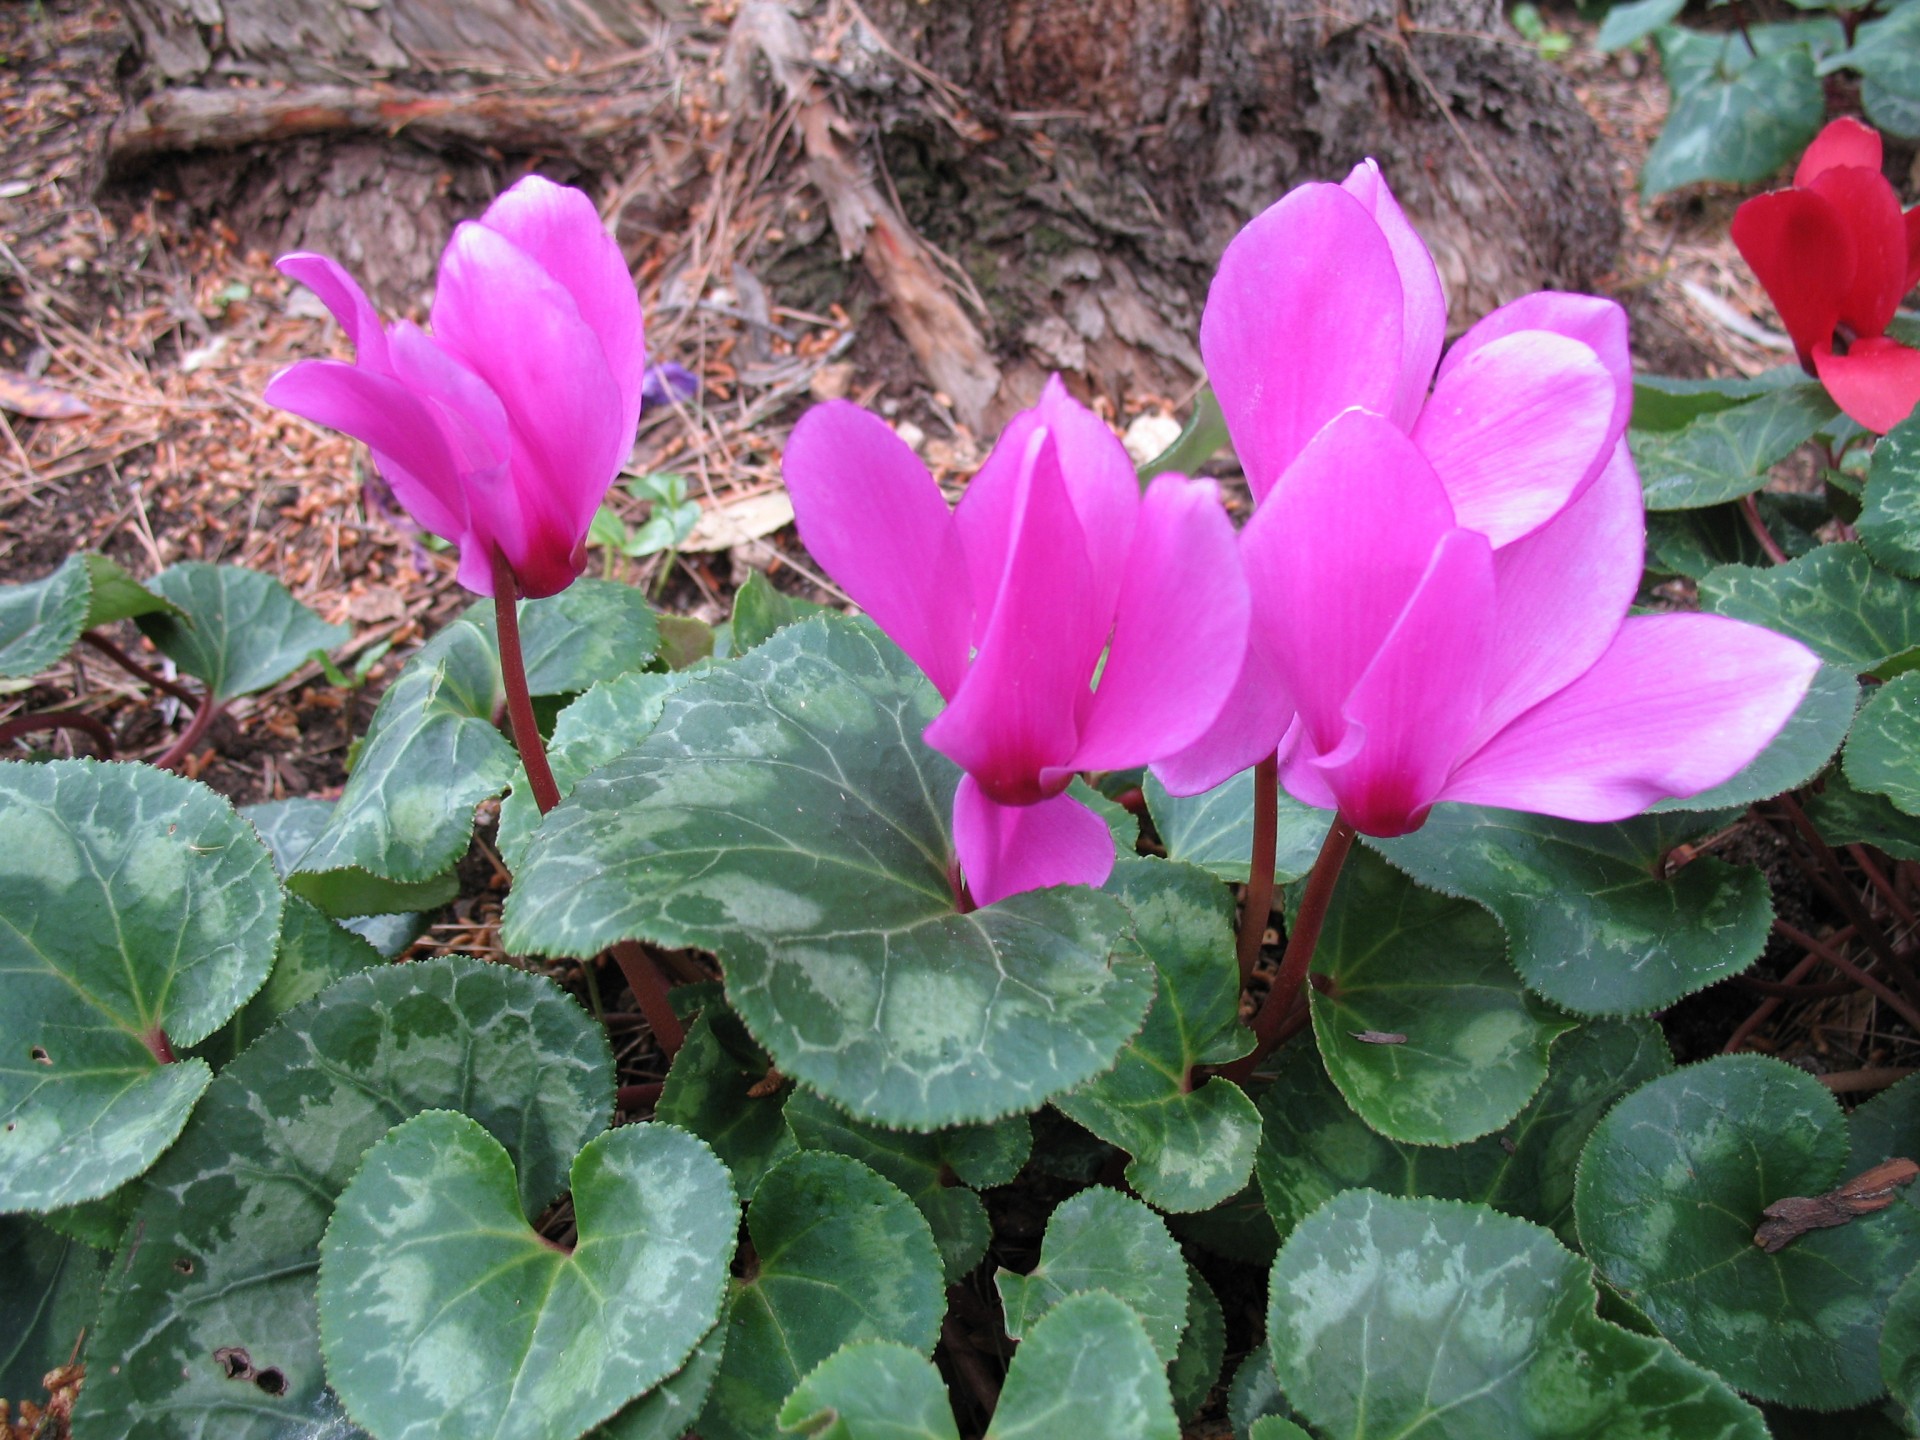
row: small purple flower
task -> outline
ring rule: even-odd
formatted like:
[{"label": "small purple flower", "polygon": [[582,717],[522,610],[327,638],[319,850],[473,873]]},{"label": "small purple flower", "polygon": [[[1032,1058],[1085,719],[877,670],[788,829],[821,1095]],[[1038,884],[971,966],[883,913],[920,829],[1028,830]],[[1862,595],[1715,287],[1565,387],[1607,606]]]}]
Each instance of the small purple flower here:
[{"label": "small purple flower", "polygon": [[675,362],[665,362],[645,368],[642,386],[642,409],[692,400],[700,391],[700,381],[692,372]]}]

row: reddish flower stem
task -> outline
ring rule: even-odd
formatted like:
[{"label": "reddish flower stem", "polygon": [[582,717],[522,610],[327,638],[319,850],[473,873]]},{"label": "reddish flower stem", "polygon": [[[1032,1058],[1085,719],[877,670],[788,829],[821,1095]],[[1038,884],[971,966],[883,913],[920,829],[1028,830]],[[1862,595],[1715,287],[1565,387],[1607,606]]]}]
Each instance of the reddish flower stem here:
[{"label": "reddish flower stem", "polygon": [[1791,794],[1779,796],[1777,801],[1810,851],[1816,867],[1813,877],[1848,917],[1860,938],[1880,959],[1902,992],[1907,995],[1920,995],[1920,980],[1908,958],[1895,950],[1889,937],[1848,880],[1837,858],[1807,814]]},{"label": "reddish flower stem", "polygon": [[1253,1022],[1257,1042],[1254,1051],[1219,1072],[1225,1077],[1243,1084],[1256,1068],[1282,1041],[1284,1024],[1306,978],[1338,878],[1356,835],[1354,828],[1342,818],[1337,816],[1309,875],[1297,916],[1289,931],[1281,967]]},{"label": "reddish flower stem", "polygon": [[198,707],[199,699],[185,687],[136,660],[114,643],[94,631],[84,631],[81,639],[126,671],[147,684],[190,706]]},{"label": "reddish flower stem", "polygon": [[224,708],[209,692],[195,702],[196,707],[187,728],[167,751],[154,762],[157,769],[178,770],[193,752],[215,718]]},{"label": "reddish flower stem", "polygon": [[1799,930],[1786,921],[1777,919],[1772,923],[1775,932],[1812,954],[1882,1000],[1916,1030],[1920,1032],[1920,1011],[1881,980],[1867,972],[1831,946]]},{"label": "reddish flower stem", "polygon": [[[517,618],[518,582],[503,554],[496,549],[492,559],[496,624],[509,724],[537,807],[543,816],[559,804],[560,797],[533,712]],[[612,952],[661,1050],[671,1059],[684,1042],[684,1030],[672,1008],[664,978],[648,953],[631,939],[612,946]]]},{"label": "reddish flower stem", "polygon": [[1754,495],[1750,493],[1740,498],[1739,507],[1746,523],[1763,550],[1775,564],[1788,564],[1789,557],[1768,529],[1758,510]]},{"label": "reddish flower stem", "polygon": [[103,758],[112,759],[115,752],[111,731],[96,718],[74,711],[57,711],[21,717],[0,726],[0,746],[4,746],[25,735],[43,731],[76,730],[88,735],[100,750]]},{"label": "reddish flower stem", "polygon": [[[1738,1026],[1723,1046],[1721,1054],[1731,1054],[1738,1052],[1754,1032],[1780,1007],[1783,997],[1769,996]],[[1791,987],[1816,968],[1820,957],[1809,953],[1788,972],[1780,984]]]},{"label": "reddish flower stem", "polygon": [[1259,761],[1254,768],[1254,822],[1249,881],[1245,895],[1238,937],[1237,954],[1242,988],[1251,980],[1272,908],[1274,865],[1277,845],[1278,751]]}]

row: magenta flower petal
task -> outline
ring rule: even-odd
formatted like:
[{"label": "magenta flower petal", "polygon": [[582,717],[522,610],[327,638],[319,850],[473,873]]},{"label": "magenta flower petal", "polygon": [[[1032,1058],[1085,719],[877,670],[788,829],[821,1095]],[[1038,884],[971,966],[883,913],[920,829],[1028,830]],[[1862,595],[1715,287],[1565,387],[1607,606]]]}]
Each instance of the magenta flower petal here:
[{"label": "magenta flower petal", "polygon": [[1014,894],[1055,885],[1077,884],[1101,886],[1112,872],[1116,851],[1114,836],[1099,816],[1066,794],[1034,804],[1008,806],[994,802],[969,774],[962,777],[955,795],[953,821],[955,847],[974,902],[986,906]]},{"label": "magenta flower petal", "polygon": [[1338,801],[1341,814],[1362,833],[1385,837],[1406,833],[1422,824],[1479,716],[1492,645],[1495,592],[1493,553],[1484,534],[1460,528],[1442,538],[1414,595],[1349,696],[1342,712],[1349,728],[1337,749],[1313,761]]},{"label": "magenta flower petal", "polygon": [[329,257],[309,252],[294,252],[280,257],[276,264],[283,273],[312,290],[339,323],[356,350],[357,363],[385,374],[389,370],[385,336],[377,312],[361,287],[343,267]]},{"label": "magenta flower petal", "polygon": [[1640,480],[1623,439],[1597,483],[1538,531],[1495,552],[1497,599],[1487,696],[1477,726],[1461,753],[1469,754],[1519,715],[1584,674],[1609,647],[1632,602],[1643,570],[1644,514]]},{"label": "magenta flower petal", "polygon": [[1717,615],[1685,614],[1628,618],[1605,654],[1580,678],[1516,720],[1457,769],[1440,798],[1597,822],[1623,819],[1666,797],[1694,795],[1734,776],[1773,739],[1802,699],[1820,663],[1805,646],[1767,630]]},{"label": "magenta flower petal", "polygon": [[1078,747],[1079,722],[1090,704],[1093,669],[1109,632],[1111,615],[1098,615],[1089,608],[1096,589],[1083,533],[1062,474],[1063,458],[1047,430],[1032,431],[1021,469],[1021,488],[1013,514],[1015,527],[1005,569],[971,668],[945,711],[929,725],[924,738],[967,770],[988,796],[1004,805],[1028,805],[1064,790],[1068,777],[1041,774],[1069,764]]},{"label": "magenta flower petal", "polygon": [[1920,352],[1881,335],[1856,339],[1846,355],[1837,355],[1829,346],[1815,347],[1814,358],[1817,374],[1834,401],[1849,416],[1873,432],[1884,434],[1906,419],[1920,402]]},{"label": "magenta flower petal", "polygon": [[1276,670],[1260,645],[1249,643],[1237,678],[1212,725],[1184,749],[1153,762],[1151,769],[1170,794],[1190,797],[1210,790],[1276,751],[1296,716]]},{"label": "magenta flower petal", "polygon": [[1402,392],[1404,297],[1393,249],[1369,208],[1337,185],[1311,184],[1298,187],[1247,225],[1227,247],[1211,287],[1201,323],[1201,349],[1233,443],[1256,499],[1263,499],[1303,448],[1337,413],[1356,405],[1383,415],[1393,410]]},{"label": "magenta flower petal", "polygon": [[1443,480],[1460,524],[1483,533],[1498,548],[1545,524],[1601,468],[1619,436],[1610,431],[1616,383],[1589,347],[1551,332],[1534,330],[1505,336],[1485,345],[1442,377],[1413,429],[1413,439]]},{"label": "magenta flower petal", "polygon": [[793,429],[782,467],[801,537],[811,554],[924,672],[944,697],[951,700],[965,676],[969,647],[970,587],[957,529],[936,482],[909,447],[882,420],[847,402],[835,401],[812,408]]},{"label": "magenta flower petal", "polygon": [[1402,352],[1399,387],[1387,416],[1403,429],[1409,429],[1424,402],[1446,334],[1446,302],[1439,274],[1428,249],[1407,220],[1372,158],[1355,167],[1340,187],[1368,208],[1391,248],[1402,291]]},{"label": "magenta flower petal", "polygon": [[621,397],[616,432],[628,437],[620,459],[630,447],[640,411],[645,362],[643,325],[634,284],[618,245],[605,228],[591,200],[578,189],[558,185],[539,175],[528,175],[497,198],[476,223],[508,239],[571,295],[583,320],[596,335]]},{"label": "magenta flower petal", "polygon": [[1150,761],[1184,747],[1203,733],[1222,706],[1235,677],[1220,661],[1246,649],[1250,602],[1232,528],[1213,482],[1166,475],[1155,479],[1140,504],[1135,543],[1117,572],[1122,576],[1108,654],[1070,765],[1072,769],[1118,769]]},{"label": "magenta flower petal", "polygon": [[1341,709],[1422,581],[1439,540],[1456,526],[1444,486],[1410,440],[1380,416],[1355,409],[1342,414],[1311,440],[1245,528],[1242,553],[1260,622],[1268,628],[1282,685],[1298,708],[1312,749],[1324,755],[1340,743],[1348,727]]}]

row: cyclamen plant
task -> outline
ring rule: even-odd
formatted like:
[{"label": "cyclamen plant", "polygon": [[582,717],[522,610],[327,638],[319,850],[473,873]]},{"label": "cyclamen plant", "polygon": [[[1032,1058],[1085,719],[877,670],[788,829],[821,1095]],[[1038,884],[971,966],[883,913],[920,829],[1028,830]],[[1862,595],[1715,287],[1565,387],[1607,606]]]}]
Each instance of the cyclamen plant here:
[{"label": "cyclamen plant", "polygon": [[[823,614],[750,581],[711,657],[670,669],[640,592],[580,573],[592,517],[631,448],[649,374],[633,282],[585,195],[524,179],[449,243],[429,330],[381,320],[332,260],[288,257],[354,342],[355,362],[305,361],[273,380],[271,399],[364,439],[398,500],[452,546],[477,605],[410,659],[381,701],[341,799],[234,810],[204,785],[141,767],[65,760],[0,768],[0,1251],[23,1300],[0,1291],[0,1391],[87,1331],[75,1435],[769,1439],[775,1435],[1171,1439],[1202,1414],[1243,1436],[1730,1437],[1836,1408],[1859,1435],[1920,1409],[1919,1081],[1844,1114],[1813,1075],[1753,1054],[1678,1070],[1652,1013],[1748,968],[1778,933],[1760,873],[1698,853],[1737,827],[1776,827],[1846,918],[1778,988],[1826,962],[1920,1030],[1912,863],[1920,860],[1920,421],[1892,428],[1829,544],[1761,489],[1781,433],[1824,443],[1842,496],[1850,431],[1816,381],[1634,384],[1621,310],[1592,296],[1525,296],[1445,345],[1446,304],[1426,250],[1372,162],[1284,197],[1227,248],[1201,324],[1201,352],[1255,506],[1237,536],[1215,481],[1133,468],[1109,428],[1056,379],[1010,424],[952,509],[915,453],[878,418],[836,401],[800,419],[783,462],[802,540],[867,616]],[[491,850],[511,876],[501,941],[545,970],[450,958],[394,964],[390,921],[451,899],[479,801],[504,794]],[[0,592],[0,664],[40,668],[134,597],[102,570]],[[614,1064],[594,973],[611,950],[659,1049]],[[217,607],[181,605],[210,687],[238,672]],[[1672,575],[1695,581],[1704,613],[1631,613]],[[1278,968],[1262,963],[1275,886],[1293,884]]]}]

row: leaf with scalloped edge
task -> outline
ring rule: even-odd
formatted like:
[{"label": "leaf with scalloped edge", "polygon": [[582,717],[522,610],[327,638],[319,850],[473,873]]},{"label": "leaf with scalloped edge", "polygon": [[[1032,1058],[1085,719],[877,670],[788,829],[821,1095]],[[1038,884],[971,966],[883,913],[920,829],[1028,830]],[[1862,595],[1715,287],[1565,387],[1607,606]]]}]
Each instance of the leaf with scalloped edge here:
[{"label": "leaf with scalloped edge", "polygon": [[[545,977],[457,956],[360,971],[291,1012],[216,1077],[186,1130],[146,1181],[133,1228],[112,1265],[112,1289],[90,1346],[90,1375],[75,1418],[82,1434],[97,1440],[338,1440],[346,1423],[322,1373],[315,1296],[320,1239],[334,1205],[366,1153],[393,1125],[424,1110],[460,1107],[514,1154],[522,1210],[536,1213],[560,1192],[573,1155],[612,1118],[613,1065],[604,1032],[574,999]],[[251,1374],[231,1373],[215,1353],[243,1353]]]},{"label": "leaf with scalloped edge", "polygon": [[916,1130],[979,1121],[1030,1109],[1112,1065],[1151,1001],[1152,968],[1132,950],[1124,907],[1110,896],[1074,885],[1023,894],[968,914],[957,912],[949,880],[951,800],[960,771],[919,739],[939,700],[915,666],[872,627],[834,616],[788,627],[735,663],[694,676],[674,693],[644,744],[581,780],[534,836],[507,904],[502,940],[513,951],[586,957],[623,938],[711,950],[722,959],[729,1002],[783,1072],[865,1119]]},{"label": "leaf with scalloped edge", "polygon": [[1658,1339],[1637,1335],[1598,1318],[1591,1268],[1541,1228],[1482,1206],[1438,1199],[1397,1199],[1363,1189],[1337,1195],[1294,1230],[1273,1265],[1268,1306],[1268,1333],[1277,1379],[1289,1402],[1318,1430],[1361,1440],[1417,1434],[1437,1440],[1553,1440],[1605,1436],[1613,1440],[1766,1440],[1763,1418],[1715,1375],[1686,1361]]},{"label": "leaf with scalloped edge", "polygon": [[1734,500],[1764,487],[1770,469],[1838,416],[1838,409],[1818,380],[1806,379],[1798,384],[1772,390],[1739,404],[1701,415],[1678,429],[1650,433],[1635,431],[1629,437],[1648,509],[1655,511],[1694,509]]},{"label": "leaf with scalloped edge", "polygon": [[941,1374],[929,1360],[908,1346],[885,1340],[866,1340],[844,1346],[809,1372],[787,1399],[778,1416],[781,1433],[805,1435],[810,1440],[960,1440]]},{"label": "leaf with scalloped edge", "polygon": [[0,1021],[0,1212],[52,1209],[102,1197],[147,1168],[174,1139],[211,1076],[205,1061],[161,1061],[207,1038],[264,984],[272,967],[283,895],[265,847],[225,799],[198,782],[146,767],[67,759],[38,765],[0,764]]},{"label": "leaf with scalloped edge", "polygon": [[1188,1261],[1188,1316],[1177,1353],[1168,1367],[1168,1377],[1176,1412],[1184,1422],[1195,1419],[1219,1379],[1225,1355],[1226,1335],[1225,1316],[1216,1294],[1199,1270]]},{"label": "leaf with scalloped edge", "polygon": [[[239,812],[253,825],[273,856],[275,869],[283,879],[325,829],[336,802],[312,797],[296,797],[242,806]],[[425,927],[428,918],[420,911],[398,911],[381,914],[352,916],[329,912],[339,925],[370,943],[385,959],[393,960],[402,954]],[[423,902],[436,905],[445,901],[431,898],[437,892],[450,899],[458,879],[450,874],[422,885]]]},{"label": "leaf with scalloped edge", "polygon": [[[1142,785],[1149,812],[1166,848],[1168,860],[1196,865],[1230,884],[1248,883],[1253,830],[1254,772],[1248,768],[1213,789],[1191,797],[1173,797],[1150,772]],[[1305,875],[1311,867],[1332,823],[1332,813],[1307,806],[1283,790],[1279,791],[1274,874],[1276,883],[1288,883]]]},{"label": "leaf with scalloped edge", "polygon": [[[658,651],[661,639],[656,616],[639,588],[586,575],[555,595],[519,603],[518,614],[523,657],[530,695],[579,694],[598,684],[646,667]],[[493,635],[493,603],[485,601],[468,612]]]},{"label": "leaf with scalloped edge", "polygon": [[1642,168],[1641,187],[1645,199],[1703,180],[1737,183],[1762,181],[1802,151],[1814,137],[1824,117],[1824,93],[1814,71],[1814,57],[1790,24],[1751,25],[1746,37],[1729,32],[1706,34],[1675,26],[1662,26],[1655,34],[1672,97],[1665,123]]},{"label": "leaf with scalloped edge", "polygon": [[1067,1435],[1099,1436],[1103,1440],[1178,1440],[1179,1432],[1163,1362],[1148,1335],[1149,1326],[1135,1310],[1110,1293],[1096,1291],[1065,1296],[1037,1321],[1013,1357],[985,1440],[1058,1440]]},{"label": "leaf with scalloped edge", "polygon": [[0,586],[0,677],[29,677],[54,665],[73,646],[85,624],[90,592],[87,569],[82,555],[72,555],[54,572],[36,581]]},{"label": "leaf with scalloped edge", "polygon": [[1764,626],[1807,644],[1826,660],[1857,673],[1891,673],[1908,667],[1920,642],[1920,583],[1878,568],[1859,544],[1830,544],[1784,564],[1765,569],[1734,565],[1718,567],[1699,580],[1701,608]]},{"label": "leaf with scalloped edge", "polygon": [[325,623],[272,576],[238,566],[183,562],[158,573],[147,587],[179,609],[180,615],[158,610],[135,617],[144,634],[183,671],[204,681],[218,702],[271,687],[304,664],[315,650],[331,651],[350,638],[346,627]]},{"label": "leaf with scalloped edge", "polygon": [[1809,797],[1804,808],[1828,845],[1871,844],[1897,859],[1920,860],[1920,818],[1903,812],[1884,796],[1861,791],[1848,783],[1842,767],[1836,767],[1825,776],[1820,793]]},{"label": "leaf with scalloped edge", "polygon": [[783,1115],[784,1089],[762,1094],[751,1093],[769,1077],[770,1061],[723,1004],[716,1000],[686,1029],[684,1041],[669,1070],[655,1112],[655,1118],[680,1126],[707,1142],[729,1168],[737,1194],[743,1202],[751,1200],[763,1175],[798,1148]]},{"label": "leaf with scalloped edge", "polygon": [[1886,796],[1900,811],[1920,816],[1920,672],[1910,672],[1877,687],[1863,707],[1848,739],[1843,764],[1848,780],[1860,790]]},{"label": "leaf with scalloped edge", "polygon": [[1651,1012],[1747,967],[1763,950],[1773,919],[1768,885],[1758,869],[1731,866],[1710,856],[1694,859],[1670,878],[1661,878],[1663,859],[1674,846],[1724,823],[1714,812],[1648,815],[1610,825],[1592,825],[1491,808],[1442,804],[1412,835],[1368,844],[1424,886],[1475,900],[1494,912],[1507,932],[1514,966],[1532,991],[1575,1014],[1624,1016]]},{"label": "leaf with scalloped edge", "polygon": [[0,1307],[0,1402],[31,1400],[46,1404],[42,1376],[72,1360],[98,1306],[105,1256],[83,1244],[56,1233],[35,1219],[23,1216],[0,1216]]},{"label": "leaf with scalloped edge", "polygon": [[434,1109],[405,1120],[371,1148],[338,1200],[321,1245],[318,1304],[327,1377],[351,1416],[378,1438],[534,1440],[581,1433],[678,1371],[720,1313],[737,1231],[735,1198],[724,1166],[698,1138],[663,1123],[633,1124],[595,1137],[572,1162],[570,1184],[578,1240],[565,1251],[533,1231],[522,1209],[512,1158],[480,1123],[455,1112]]},{"label": "leaf with scalloped edge", "polygon": [[218,1069],[233,1060],[284,1014],[346,975],[384,964],[384,958],[364,938],[347,930],[297,895],[285,896],[273,968],[265,984],[228,1023],[193,1051]]},{"label": "leaf with scalloped edge", "polygon": [[1911,578],[1920,578],[1920,417],[1911,417],[1883,436],[1874,446],[1861,509],[1855,528],[1864,547],[1881,566]]}]

